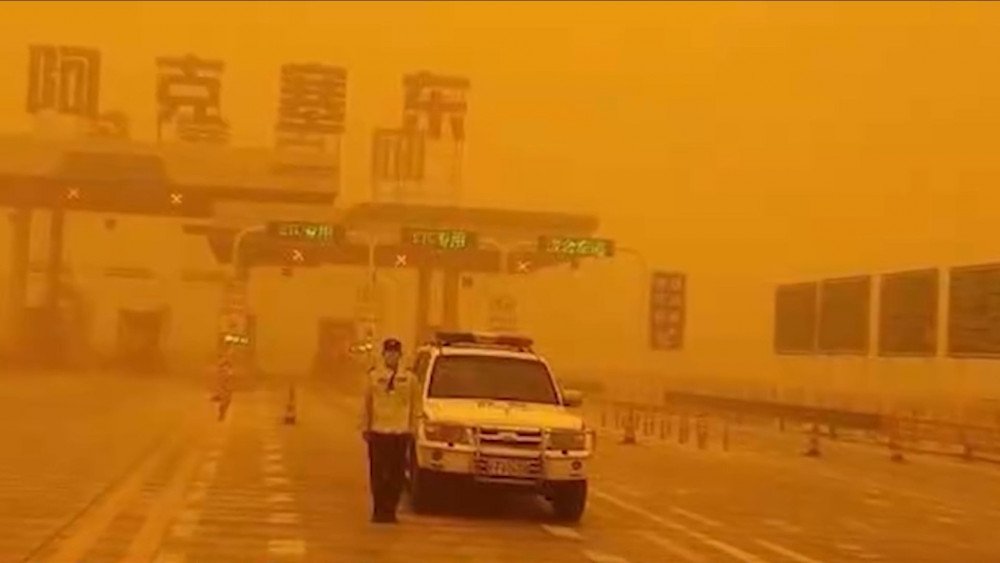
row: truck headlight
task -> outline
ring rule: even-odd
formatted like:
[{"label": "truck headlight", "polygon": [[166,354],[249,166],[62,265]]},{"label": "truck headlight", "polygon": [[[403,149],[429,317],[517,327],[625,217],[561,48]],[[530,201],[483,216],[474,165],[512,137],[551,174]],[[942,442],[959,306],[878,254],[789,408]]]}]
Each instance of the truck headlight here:
[{"label": "truck headlight", "polygon": [[467,428],[463,426],[454,424],[426,423],[423,428],[423,434],[426,440],[436,442],[442,442],[454,444],[468,444],[470,441],[469,432]]},{"label": "truck headlight", "polygon": [[560,431],[551,431],[548,436],[547,449],[552,450],[579,451],[583,451],[587,449],[587,433],[583,431]]}]

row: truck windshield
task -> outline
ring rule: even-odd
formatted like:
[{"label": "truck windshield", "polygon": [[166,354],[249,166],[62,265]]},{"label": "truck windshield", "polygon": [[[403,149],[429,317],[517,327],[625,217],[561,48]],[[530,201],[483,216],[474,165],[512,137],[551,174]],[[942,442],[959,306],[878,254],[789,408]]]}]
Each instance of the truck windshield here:
[{"label": "truck windshield", "polygon": [[541,361],[488,356],[441,356],[435,362],[428,393],[431,398],[487,399],[548,404],[559,404],[558,396],[548,369]]}]

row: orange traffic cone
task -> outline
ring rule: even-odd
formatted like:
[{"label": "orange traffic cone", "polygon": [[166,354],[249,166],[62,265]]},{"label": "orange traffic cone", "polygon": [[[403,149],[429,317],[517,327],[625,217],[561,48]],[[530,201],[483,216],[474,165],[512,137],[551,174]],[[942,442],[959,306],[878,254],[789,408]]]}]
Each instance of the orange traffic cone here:
[{"label": "orange traffic cone", "polygon": [[284,423],[287,425],[294,425],[297,420],[295,391],[294,384],[289,389],[289,393],[284,415]]}]

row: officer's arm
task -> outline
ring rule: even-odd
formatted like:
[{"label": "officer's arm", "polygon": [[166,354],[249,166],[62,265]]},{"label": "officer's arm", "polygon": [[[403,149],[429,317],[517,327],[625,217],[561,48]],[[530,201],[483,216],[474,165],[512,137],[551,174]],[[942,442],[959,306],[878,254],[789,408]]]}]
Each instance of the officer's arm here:
[{"label": "officer's arm", "polygon": [[361,428],[362,432],[366,433],[371,429],[372,415],[372,372],[367,372],[364,396],[364,402],[362,414]]}]

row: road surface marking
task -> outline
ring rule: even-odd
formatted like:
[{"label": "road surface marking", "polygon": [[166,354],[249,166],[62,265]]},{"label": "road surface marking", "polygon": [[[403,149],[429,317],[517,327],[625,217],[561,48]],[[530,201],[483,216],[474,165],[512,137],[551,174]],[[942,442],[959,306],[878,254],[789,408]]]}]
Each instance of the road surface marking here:
[{"label": "road surface marking", "polygon": [[702,543],[745,563],[763,563],[765,560],[747,552],[674,521],[659,516],[643,508],[631,504],[601,491],[592,491],[593,495],[622,509],[644,517],[649,520],[668,528],[682,532],[694,538]]},{"label": "road surface marking", "polygon": [[218,466],[218,461],[212,460],[205,463],[202,467],[202,473],[210,479],[215,476]]},{"label": "road surface marking", "polygon": [[583,553],[587,560],[593,563],[629,563],[628,560],[618,556],[601,552],[588,550],[584,550]]},{"label": "road surface marking", "polygon": [[774,543],[760,539],[755,539],[756,543],[762,547],[799,563],[824,563],[820,561]]},{"label": "road surface marking", "polygon": [[630,488],[620,484],[616,483],[606,483],[605,486],[611,488],[617,492],[624,495],[634,498],[642,498],[644,495]]},{"label": "road surface marking", "polygon": [[207,492],[206,488],[202,487],[190,491],[187,496],[186,499],[189,504],[195,504],[203,502],[206,498]]},{"label": "road surface marking", "polygon": [[291,494],[285,493],[275,493],[267,497],[266,501],[271,504],[290,503],[294,500]]},{"label": "road surface marking", "polygon": [[264,480],[268,486],[284,486],[290,483],[289,479],[285,477],[266,477]]},{"label": "road surface marking", "polygon": [[263,468],[264,473],[271,474],[280,474],[285,472],[284,464],[278,463],[266,463]]},{"label": "road surface marking", "polygon": [[842,551],[853,552],[863,552],[865,551],[863,547],[855,544],[838,543],[834,545],[838,549]]},{"label": "road surface marking", "polygon": [[271,513],[268,517],[268,523],[273,524],[297,524],[300,520],[298,513],[288,512],[280,512],[278,513]]},{"label": "road surface marking", "polygon": [[270,453],[265,456],[265,462],[276,463],[280,463],[283,459],[283,455],[280,453]]},{"label": "road surface marking", "polygon": [[140,465],[129,473],[125,479],[94,507],[89,508],[74,525],[72,530],[67,530],[69,536],[58,546],[50,561],[81,561],[88,550],[96,542],[118,514],[123,510],[130,500],[139,494],[145,481],[167,456],[167,455],[179,441],[176,437],[169,443],[159,446],[142,461]]},{"label": "road surface marking", "polygon": [[301,555],[305,554],[306,550],[305,542],[300,539],[272,539],[268,541],[268,553],[271,555]]},{"label": "road surface marking", "polygon": [[705,557],[686,548],[667,538],[661,536],[653,532],[635,532],[646,540],[671,553],[675,556],[686,561],[694,563],[702,562],[707,560]]},{"label": "road surface marking", "polygon": [[180,512],[176,518],[176,522],[182,522],[186,523],[197,522],[201,519],[201,509],[185,509]]},{"label": "road surface marking", "polygon": [[181,461],[168,483],[147,513],[146,518],[142,526],[132,539],[124,557],[124,561],[148,561],[154,558],[170,523],[170,517],[183,507],[185,487],[192,477],[197,467],[199,455],[197,451],[189,451]]},{"label": "road surface marking", "polygon": [[864,500],[865,504],[882,507],[888,507],[891,503],[883,499],[873,498],[869,497]]},{"label": "road surface marking", "polygon": [[677,507],[671,507],[671,512],[687,518],[694,521],[710,527],[723,527],[720,522],[694,512]]},{"label": "road surface marking", "polygon": [[171,529],[171,535],[178,538],[190,538],[194,533],[197,528],[197,523],[179,522],[173,525]]},{"label": "road surface marking", "polygon": [[949,516],[943,515],[936,515],[933,519],[937,522],[947,524],[955,524],[959,521]]},{"label": "road surface marking", "polygon": [[845,518],[841,520],[846,526],[867,532],[872,533],[878,533],[878,531],[875,527],[858,520],[851,518]]},{"label": "road surface marking", "polygon": [[155,563],[186,563],[186,556],[184,553],[174,552],[161,552],[155,560]]},{"label": "road surface marking", "polygon": [[541,527],[547,532],[554,536],[566,539],[578,540],[582,540],[583,536],[577,531],[571,528],[562,526],[542,525]]},{"label": "road surface marking", "polygon": [[762,522],[766,525],[788,533],[802,533],[802,528],[781,519],[764,519]]}]

